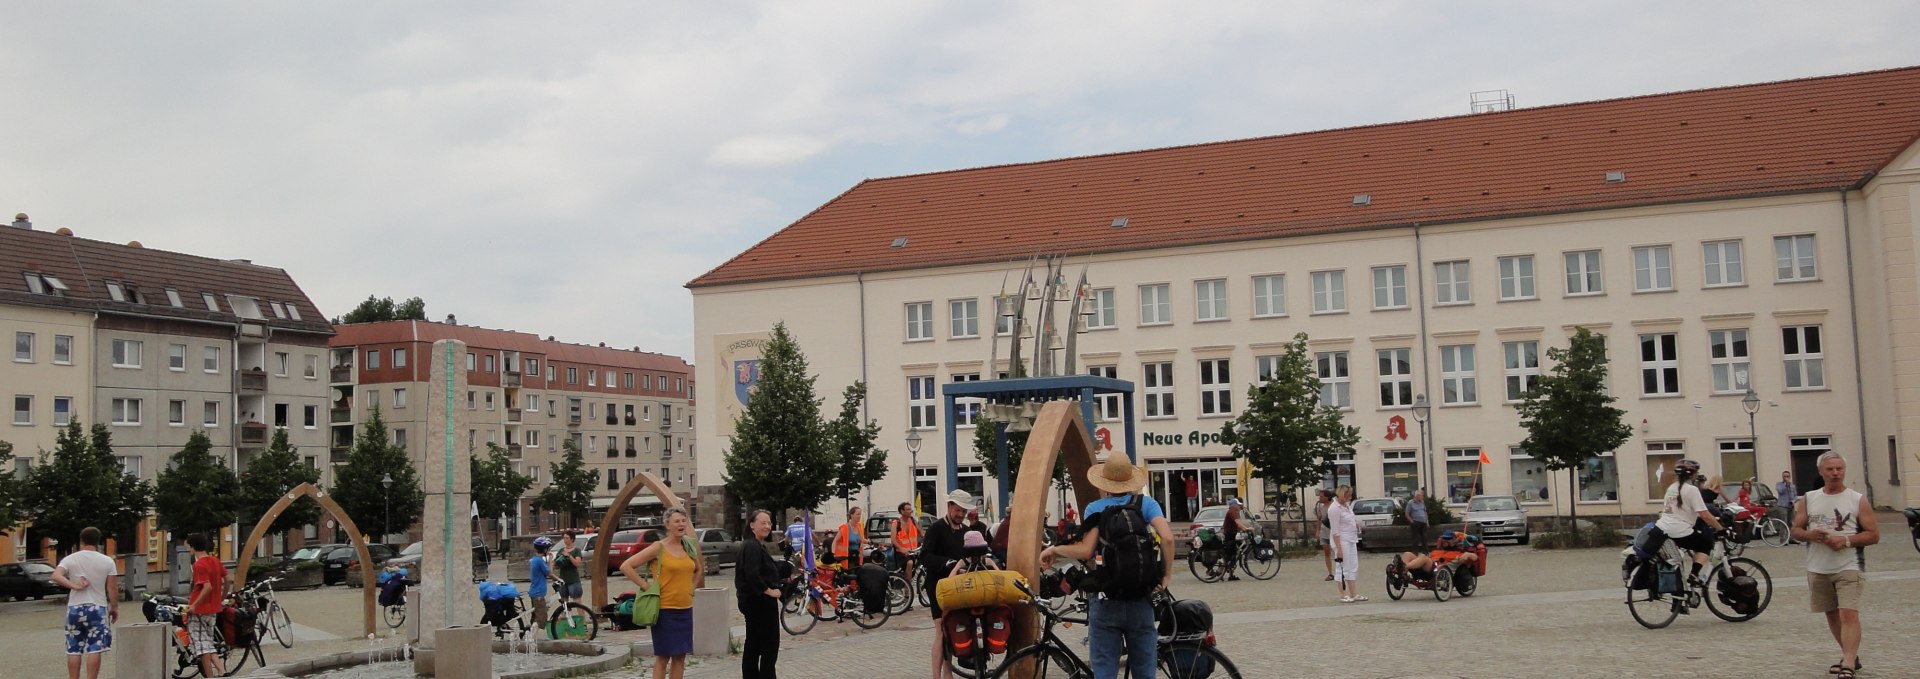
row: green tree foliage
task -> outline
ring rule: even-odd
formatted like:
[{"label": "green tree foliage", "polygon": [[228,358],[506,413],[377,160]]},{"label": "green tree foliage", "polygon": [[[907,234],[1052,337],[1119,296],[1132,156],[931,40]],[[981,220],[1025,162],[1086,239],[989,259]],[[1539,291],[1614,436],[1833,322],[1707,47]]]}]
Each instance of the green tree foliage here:
[{"label": "green tree foliage", "polygon": [[[379,407],[371,408],[367,421],[361,427],[345,463],[337,469],[329,494],[365,534],[374,538],[404,531],[421,517],[424,509],[425,494],[419,483],[415,467],[405,448],[393,444]],[[393,479],[391,487],[383,485],[381,480],[388,475]]]},{"label": "green tree foliage", "polygon": [[825,425],[825,432],[838,464],[833,485],[833,493],[843,499],[843,504],[850,503],[851,496],[885,477],[887,471],[886,452],[875,446],[881,429],[876,421],[861,422],[860,416],[861,406],[866,397],[866,388],[863,382],[857,381],[843,392],[843,408],[838,418]]},{"label": "green tree foliage", "polygon": [[1320,395],[1321,385],[1307,349],[1308,335],[1299,332],[1289,344],[1273,374],[1263,383],[1257,383],[1248,390],[1247,404],[1241,413],[1222,427],[1221,436],[1236,458],[1248,460],[1257,475],[1271,482],[1297,489],[1316,486],[1327,472],[1336,453],[1350,452],[1359,439],[1359,429],[1344,424],[1339,410],[1323,405]]},{"label": "green tree foliage", "polygon": [[[974,429],[972,445],[976,457],[988,476],[997,479],[999,474],[995,448],[995,431],[1001,426],[991,421],[978,421]],[[1017,488],[1018,479],[1025,449],[1030,432],[1026,431],[1007,431],[1009,489]],[[1065,455],[1057,456],[1052,482],[1056,488],[1067,488],[1068,476]]]},{"label": "green tree foliage", "polygon": [[744,505],[775,510],[791,509],[814,510],[831,497],[839,464],[820,415],[821,400],[814,396],[815,378],[809,374],[807,360],[783,323],[776,324],[759,365],[760,379],[737,423],[725,460],[724,480]]},{"label": "green tree foliage", "polygon": [[[1607,393],[1608,361],[1604,338],[1580,327],[1567,348],[1549,347],[1546,357],[1555,363],[1550,373],[1539,378],[1518,407],[1522,426],[1529,434],[1520,446],[1550,470],[1582,469],[1602,453],[1614,450],[1631,438],[1631,427],[1624,421],[1625,411],[1611,405],[1616,399]],[[1569,474],[1568,504],[1571,516],[1578,497],[1573,474]]]},{"label": "green tree foliage", "polygon": [[[10,470],[0,470],[0,535],[10,535],[25,518],[25,488],[22,481],[16,478]],[[0,441],[0,460],[12,460],[13,445],[6,441]]]},{"label": "green tree foliage", "polygon": [[99,528],[106,537],[126,536],[147,513],[152,503],[153,485],[126,472],[114,453],[109,429],[103,424],[92,425],[90,437],[76,418],[57,436],[55,450],[42,453],[26,484],[25,503],[37,533],[58,539],[63,553],[76,547],[80,530],[90,526]]},{"label": "green tree foliage", "polygon": [[563,455],[562,461],[550,465],[549,484],[531,502],[536,509],[559,512],[565,515],[566,526],[577,526],[578,522],[586,518],[591,508],[592,495],[599,482],[599,471],[587,467],[579,445],[569,436],[562,441]]},{"label": "green tree foliage", "polygon": [[532,477],[516,472],[510,450],[490,442],[484,455],[476,454],[471,456],[471,493],[482,517],[495,517],[516,513],[518,500],[532,485]]},{"label": "green tree foliage", "polygon": [[211,535],[236,522],[241,498],[239,481],[225,460],[217,459],[212,453],[212,443],[203,430],[195,430],[183,448],[171,456],[169,466],[160,472],[155,483],[153,505],[158,527],[176,534],[204,533]]},{"label": "green tree foliage", "polygon": [[377,298],[371,295],[348,313],[333,320],[334,324],[362,323],[401,320],[426,320],[425,302],[419,297],[414,297],[396,304],[391,297]]},{"label": "green tree foliage", "polygon": [[[286,429],[276,429],[268,448],[252,459],[240,479],[242,500],[240,513],[244,528],[249,531],[273,504],[293,488],[303,483],[319,484],[320,471],[305,464],[291,444]],[[288,505],[269,527],[268,534],[284,534],[292,530],[317,523],[321,519],[322,510],[317,502],[303,497]]]}]

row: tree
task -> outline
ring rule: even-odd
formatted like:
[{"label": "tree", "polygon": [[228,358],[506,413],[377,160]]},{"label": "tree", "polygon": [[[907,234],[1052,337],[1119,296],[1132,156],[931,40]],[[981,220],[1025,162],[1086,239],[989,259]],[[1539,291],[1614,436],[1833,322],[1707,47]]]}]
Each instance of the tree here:
[{"label": "tree", "polygon": [[[290,443],[286,429],[276,429],[268,448],[252,460],[240,478],[241,490],[241,520],[249,529],[287,492],[303,483],[319,484],[320,471],[304,463]],[[268,528],[268,534],[280,534],[319,522],[322,513],[319,504],[309,498],[301,498],[287,506]]]},{"label": "tree", "polygon": [[89,435],[75,418],[57,436],[53,452],[44,452],[29,477],[24,495],[35,532],[57,539],[63,552],[75,548],[80,530],[90,526],[100,529],[105,537],[129,535],[151,506],[153,490],[151,484],[126,472],[121,462],[114,456],[110,432],[104,424],[93,424]]},{"label": "tree", "polygon": [[216,459],[212,452],[212,443],[203,430],[195,430],[183,448],[171,456],[169,465],[159,473],[155,486],[153,503],[158,527],[176,534],[202,533],[215,536],[220,529],[234,524],[238,518],[240,488],[238,480],[225,460]]},{"label": "tree", "polygon": [[369,297],[348,313],[333,320],[334,325],[342,324],[405,320],[426,320],[425,302],[419,297],[413,297],[396,304],[391,297],[379,298],[369,295]]},{"label": "tree", "polygon": [[[371,409],[367,422],[362,425],[346,461],[336,472],[330,495],[363,533],[377,538],[405,530],[420,518],[424,510],[425,494],[419,484],[414,464],[403,447],[392,444],[388,429],[377,406]],[[391,487],[384,485],[381,480],[390,475],[392,479]]]},{"label": "tree", "polygon": [[744,413],[739,417],[725,461],[724,481],[744,505],[777,511],[787,509],[813,510],[831,497],[839,463],[820,418],[821,400],[814,396],[815,378],[809,374],[807,359],[782,322],[777,324],[763,350],[757,386],[750,394]]},{"label": "tree", "polygon": [[[1614,450],[1631,438],[1631,427],[1624,421],[1625,411],[1610,405],[1617,399],[1607,393],[1608,362],[1604,337],[1579,327],[1567,348],[1549,347],[1546,357],[1556,363],[1549,374],[1539,377],[1518,407],[1522,426],[1529,434],[1520,446],[1551,471],[1583,468],[1602,453]],[[1577,513],[1576,474],[1568,474],[1570,517]]]},{"label": "tree", "polygon": [[532,477],[516,472],[510,451],[489,441],[485,455],[476,454],[471,456],[471,493],[482,517],[497,517],[509,514],[516,514],[518,499],[532,486]]},{"label": "tree", "polygon": [[[23,482],[15,477],[10,471],[0,471],[0,535],[10,535],[25,518],[26,513]],[[12,460],[13,444],[0,440],[0,460]]]},{"label": "tree", "polygon": [[549,484],[532,501],[533,508],[564,513],[567,526],[577,525],[577,521],[587,515],[591,508],[592,495],[599,481],[599,471],[587,468],[580,448],[572,437],[562,439],[563,460],[550,466]]},{"label": "tree", "polygon": [[838,418],[825,425],[825,433],[837,462],[833,493],[843,499],[843,504],[849,504],[852,495],[885,477],[887,471],[886,452],[874,446],[881,430],[876,421],[869,420],[863,424],[860,419],[861,404],[866,399],[866,387],[863,382],[857,381],[844,390],[842,409]]},{"label": "tree", "polygon": [[1350,452],[1359,439],[1359,429],[1344,424],[1340,411],[1325,404],[1321,397],[1321,384],[1307,349],[1308,335],[1299,332],[1285,350],[1272,374],[1249,388],[1246,406],[1241,413],[1222,427],[1221,437],[1236,458],[1248,460],[1257,475],[1269,482],[1297,489],[1315,486],[1323,479],[1336,454]]}]

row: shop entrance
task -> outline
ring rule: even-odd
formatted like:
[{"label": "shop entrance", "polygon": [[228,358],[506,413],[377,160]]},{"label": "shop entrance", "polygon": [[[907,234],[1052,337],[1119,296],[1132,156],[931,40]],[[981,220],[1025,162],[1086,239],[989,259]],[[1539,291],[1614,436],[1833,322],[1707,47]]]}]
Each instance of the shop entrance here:
[{"label": "shop entrance", "polygon": [[1213,458],[1190,458],[1146,461],[1150,476],[1148,490],[1167,512],[1170,521],[1182,522],[1191,521],[1195,509],[1225,503],[1228,498],[1240,496],[1237,459],[1229,457]]}]

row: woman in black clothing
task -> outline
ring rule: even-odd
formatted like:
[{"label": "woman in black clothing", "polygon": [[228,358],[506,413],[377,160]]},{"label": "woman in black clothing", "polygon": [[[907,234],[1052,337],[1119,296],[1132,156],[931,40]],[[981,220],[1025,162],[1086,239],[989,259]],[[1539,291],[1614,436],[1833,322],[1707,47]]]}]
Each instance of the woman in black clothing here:
[{"label": "woman in black clothing", "polygon": [[735,588],[739,610],[745,618],[746,637],[743,646],[742,677],[746,679],[774,679],[781,631],[779,624],[779,600],[782,584],[775,562],[766,545],[772,530],[771,515],[766,509],[751,512],[749,524],[752,539],[744,541],[737,563]]}]

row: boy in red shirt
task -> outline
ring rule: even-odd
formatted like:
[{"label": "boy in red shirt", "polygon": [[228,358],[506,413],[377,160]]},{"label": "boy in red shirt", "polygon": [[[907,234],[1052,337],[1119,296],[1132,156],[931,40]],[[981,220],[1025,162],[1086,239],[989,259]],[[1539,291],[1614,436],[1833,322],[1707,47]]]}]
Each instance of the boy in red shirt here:
[{"label": "boy in red shirt", "polygon": [[217,653],[216,641],[220,634],[217,619],[221,609],[226,575],[225,568],[219,559],[210,554],[211,546],[209,539],[203,534],[196,533],[188,536],[187,543],[194,559],[192,570],[192,587],[188,608],[187,623],[190,644],[189,653],[199,659],[204,677],[223,677],[226,672]]}]

